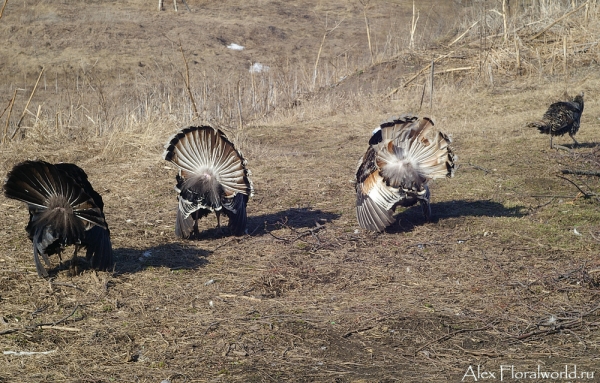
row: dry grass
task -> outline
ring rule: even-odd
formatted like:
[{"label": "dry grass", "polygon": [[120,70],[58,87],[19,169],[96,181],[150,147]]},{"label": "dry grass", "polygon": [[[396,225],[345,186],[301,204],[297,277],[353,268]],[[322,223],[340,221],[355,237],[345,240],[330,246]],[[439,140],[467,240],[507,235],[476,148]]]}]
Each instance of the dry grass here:
[{"label": "dry grass", "polygon": [[[501,2],[476,2],[461,9],[465,22],[455,26],[439,19],[440,9],[422,7],[416,31],[416,49],[408,50],[408,30],[392,24],[389,14],[401,14],[410,26],[413,2],[397,6],[369,3],[368,15],[375,65],[371,65],[362,6],[300,2],[296,8],[277,2],[263,2],[261,12],[236,2],[237,12],[213,2],[189,3],[194,12],[157,11],[141,3],[89,3],[86,11],[28,1],[29,13],[9,1],[0,24],[2,30],[17,29],[3,49],[15,50],[2,68],[8,98],[19,88],[15,114],[20,114],[42,66],[61,80],[43,76],[20,134],[1,147],[0,172],[4,174],[24,157],[75,162],[86,170],[94,187],[103,195],[117,261],[114,273],[85,272],[72,278],[59,269],[49,281],[37,278],[25,232],[27,210],[15,201],[2,198],[0,241],[0,346],[3,351],[54,352],[34,355],[3,355],[0,381],[75,382],[326,381],[330,382],[459,381],[472,364],[497,372],[501,365],[515,365],[516,369],[558,371],[574,363],[579,371],[595,371],[599,357],[598,319],[600,228],[598,177],[562,175],[561,168],[599,170],[598,46],[575,54],[576,46],[593,42],[598,30],[597,16],[583,26],[567,19],[533,42],[526,39],[544,29],[542,23],[519,29],[528,22],[555,19],[568,12],[571,2],[543,1],[544,8],[511,13],[507,26],[517,29],[522,70],[516,71],[512,31],[504,41],[502,18],[482,5],[501,10]],[[202,119],[236,128],[241,104],[243,129],[230,128],[243,149],[255,178],[256,196],[249,204],[249,235],[239,238],[218,236],[214,216],[200,222],[205,234],[197,241],[178,241],[173,234],[176,202],[172,188],[175,170],[160,159],[163,143],[172,132],[194,118],[185,87],[178,35],[189,62],[192,88]],[[354,214],[353,173],[373,127],[389,116],[405,112],[431,113],[439,126],[453,136],[460,163],[455,179],[438,181],[432,187],[434,220],[425,223],[418,207],[398,212],[398,224],[381,235],[359,231]],[[548,138],[524,127],[565,91],[586,91],[586,106],[578,139],[585,146],[567,151],[548,150]],[[74,56],[56,57],[39,45],[42,59],[23,61],[24,78],[5,69],[17,55],[20,42],[33,40],[19,21],[28,17],[35,32],[49,16],[77,26],[70,13],[79,14],[91,29],[77,45],[48,26],[51,44],[68,44]],[[429,107],[427,72],[406,83],[434,57],[446,56],[436,63],[436,71],[472,66],[477,69],[437,74],[432,111]],[[325,28],[325,13],[331,22],[344,20],[323,45],[318,91],[310,91],[315,60]],[[252,75],[247,72],[249,59],[255,63],[260,49],[272,59],[270,72]],[[247,56],[237,57],[221,45],[244,35]],[[487,30],[473,29],[451,48],[446,46],[485,14]],[[110,54],[111,48],[122,56],[116,69],[89,54]],[[137,50],[114,45],[106,33],[123,34]],[[190,26],[202,22],[215,31],[206,38],[190,33]],[[561,64],[563,36],[568,35],[567,73]],[[110,32],[97,29],[104,17],[116,21]],[[597,15],[596,2],[590,1],[589,15]],[[92,39],[99,50],[85,51]],[[571,144],[567,136],[554,142]]]}]

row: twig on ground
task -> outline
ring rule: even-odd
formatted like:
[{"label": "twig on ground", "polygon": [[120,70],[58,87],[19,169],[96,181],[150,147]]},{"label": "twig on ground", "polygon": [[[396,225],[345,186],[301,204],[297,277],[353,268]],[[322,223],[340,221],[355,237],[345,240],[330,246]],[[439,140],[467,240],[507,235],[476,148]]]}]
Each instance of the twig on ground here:
[{"label": "twig on ground", "polygon": [[6,355],[26,356],[35,355],[45,355],[53,353],[57,351],[58,350],[52,350],[48,351],[37,352],[19,351],[4,351],[3,354]]},{"label": "twig on ground", "polygon": [[473,164],[470,162],[469,161],[468,165],[478,170],[484,171],[487,174],[491,172],[490,170],[477,165]]},{"label": "twig on ground", "polygon": [[600,177],[600,171],[592,171],[580,170],[574,169],[576,170],[568,169],[562,169],[560,173],[564,174],[583,175]]},{"label": "twig on ground", "polygon": [[343,337],[341,338],[347,338],[354,334],[364,332],[370,330],[374,328],[374,326],[369,326],[363,328],[350,331],[341,336]]},{"label": "twig on ground", "polygon": [[70,317],[74,315],[77,310],[80,306],[78,303],[74,308],[71,313],[61,319],[58,320],[54,322],[36,324],[36,325],[30,327],[30,329],[41,328],[47,328],[54,327],[70,318]]},{"label": "twig on ground", "polygon": [[60,326],[47,325],[43,325],[38,327],[41,329],[49,329],[65,331],[77,332],[81,331],[81,329],[72,327]]},{"label": "twig on ground", "polygon": [[594,193],[588,193],[582,190],[577,184],[566,177],[560,176],[562,175],[558,175],[556,176],[567,181],[576,187],[584,196],[584,198],[587,198],[596,197],[597,200],[600,200],[598,197],[598,194]]},{"label": "twig on ground", "polygon": [[85,291],[81,288],[73,284],[66,283],[60,282],[51,282],[52,285],[59,286],[63,286],[73,288],[83,292]]},{"label": "twig on ground", "polygon": [[492,323],[489,324],[483,327],[472,329],[461,329],[445,335],[432,341],[427,343],[416,350],[414,352],[415,357],[417,355],[416,354],[425,348],[433,344],[441,342],[449,339],[458,334],[468,332],[472,332],[483,331],[488,329],[494,324]]}]

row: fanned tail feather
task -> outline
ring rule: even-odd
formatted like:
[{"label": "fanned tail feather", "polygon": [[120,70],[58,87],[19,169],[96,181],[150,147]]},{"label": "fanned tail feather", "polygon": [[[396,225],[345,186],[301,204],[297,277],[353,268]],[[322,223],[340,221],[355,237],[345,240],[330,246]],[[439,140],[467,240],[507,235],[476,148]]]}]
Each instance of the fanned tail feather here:
[{"label": "fanned tail feather", "polygon": [[176,190],[178,192],[179,206],[176,222],[176,236],[183,238],[189,238],[197,220],[206,214],[195,214],[199,211],[214,211],[219,213],[224,210],[229,219],[229,226],[233,234],[240,235],[244,233],[246,226],[246,205],[248,198],[252,196],[254,191],[250,177],[250,173],[246,166],[246,162],[241,153],[221,130],[215,129],[209,126],[191,126],[181,130],[171,137],[165,146],[164,159],[173,163],[179,168]]},{"label": "fanned tail feather", "polygon": [[88,247],[88,258],[94,268],[105,270],[112,265],[112,250],[109,231],[102,210],[103,205],[101,196],[93,190],[84,171],[72,164],[52,164],[42,161],[26,161],[15,166],[8,175],[4,185],[4,193],[6,197],[24,202],[29,206],[30,220],[26,229],[33,244],[34,261],[39,275],[44,276],[48,274],[41,261],[42,259],[46,266],[50,265],[48,255],[59,253],[69,244],[82,245]]},{"label": "fanned tail feather", "polygon": [[420,202],[425,216],[428,220],[431,215],[429,181],[436,178],[453,177],[455,170],[455,162],[457,158],[450,145],[452,141],[448,135],[434,129],[434,121],[425,117],[421,118],[410,115],[404,115],[383,124],[373,132],[367,152],[359,163],[356,179],[357,203],[357,216],[360,226],[369,230],[382,231],[394,221],[392,216],[397,205],[408,206]]}]

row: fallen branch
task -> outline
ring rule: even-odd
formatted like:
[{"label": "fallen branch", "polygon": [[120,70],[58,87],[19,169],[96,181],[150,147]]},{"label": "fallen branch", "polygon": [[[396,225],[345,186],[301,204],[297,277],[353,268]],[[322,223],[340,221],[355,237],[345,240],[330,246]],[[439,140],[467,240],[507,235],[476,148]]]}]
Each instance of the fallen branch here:
[{"label": "fallen branch", "polygon": [[572,11],[568,13],[557,19],[541,31],[529,39],[530,41],[534,40],[543,34],[553,26],[564,19],[583,8],[588,5],[589,1],[586,1],[586,2],[582,4],[578,7]]},{"label": "fallen branch", "polygon": [[596,197],[599,195],[595,193],[588,193],[586,192],[582,189],[575,183],[566,177],[560,176],[562,175],[558,175],[556,176],[567,181],[576,187],[584,196],[584,198],[590,198],[595,196]]},{"label": "fallen branch", "polygon": [[6,355],[25,356],[38,355],[45,355],[53,353],[57,351],[58,350],[52,350],[48,351],[38,352],[18,351],[3,351],[3,354]]},{"label": "fallen branch", "polygon": [[447,340],[458,334],[468,332],[472,332],[483,331],[488,329],[492,326],[493,322],[483,327],[472,329],[463,329],[452,332],[430,342],[429,342],[415,350],[414,353],[415,357],[418,352],[431,345],[437,343]]},{"label": "fallen branch", "polygon": [[448,47],[452,46],[454,44],[464,37],[471,29],[477,25],[479,21],[475,21],[468,29],[454,40],[448,45]]},{"label": "fallen branch", "polygon": [[51,282],[51,285],[57,286],[61,286],[73,288],[83,292],[85,291],[81,288],[73,284],[66,283],[60,282],[53,282],[55,281]]},{"label": "fallen branch", "polygon": [[564,174],[583,175],[600,177],[600,171],[590,171],[582,170],[562,169],[560,173]]},{"label": "fallen branch", "polygon": [[[37,324],[34,326],[30,327],[30,329],[41,328],[50,328],[57,327],[57,325],[65,321],[69,318],[74,315],[77,310],[80,306],[78,303],[74,308],[71,313],[61,319],[54,322],[48,323],[43,323]],[[78,331],[80,330],[75,330]]]},{"label": "fallen branch", "polygon": [[490,170],[477,165],[473,164],[470,162],[469,161],[468,165],[478,170],[484,171],[487,174],[491,172]]},{"label": "fallen branch", "polygon": [[[451,52],[445,55],[443,55],[435,59],[420,70],[402,85],[402,87],[405,87],[419,76],[430,68],[432,64],[434,64],[442,59],[447,57],[454,53],[454,51],[451,51]],[[396,88],[386,95],[386,97],[389,97],[396,93],[401,87]]]},{"label": "fallen branch", "polygon": [[239,298],[254,301],[262,301],[261,299],[250,296],[240,295],[230,294],[222,293],[218,295],[221,298]]},{"label": "fallen branch", "polygon": [[82,330],[78,328],[76,328],[63,326],[43,325],[38,327],[41,329],[50,329],[57,330],[66,331],[77,332]]}]

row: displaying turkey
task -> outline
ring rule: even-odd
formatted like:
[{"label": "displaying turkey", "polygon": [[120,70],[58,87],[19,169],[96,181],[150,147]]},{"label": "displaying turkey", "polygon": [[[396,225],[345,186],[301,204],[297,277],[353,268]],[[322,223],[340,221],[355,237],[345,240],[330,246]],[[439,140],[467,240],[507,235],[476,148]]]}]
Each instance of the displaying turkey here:
[{"label": "displaying turkey", "polygon": [[221,213],[225,213],[229,220],[229,229],[235,235],[243,235],[246,230],[247,216],[246,209],[247,201],[253,194],[253,185],[250,179],[250,173],[246,166],[246,161],[240,152],[222,131],[209,126],[191,126],[181,130],[171,137],[165,146],[164,159],[173,163],[179,168],[179,173],[176,177],[177,182],[175,189],[178,194],[179,207],[177,214],[175,229],[176,235],[181,238],[189,238],[192,233],[198,234],[198,220],[213,211],[216,213],[219,229],[221,225]]},{"label": "displaying turkey", "polygon": [[580,120],[584,107],[584,93],[582,92],[569,101],[562,101],[551,104],[541,120],[532,122],[528,126],[538,128],[541,133],[550,134],[550,147],[553,148],[552,140],[553,136],[562,136],[568,133],[577,146],[580,143],[574,137],[580,127]]},{"label": "displaying turkey", "polygon": [[356,175],[356,207],[358,222],[362,228],[374,231],[382,231],[394,222],[393,213],[398,205],[409,207],[420,201],[425,217],[429,219],[431,215],[429,181],[438,178],[454,176],[456,158],[450,147],[451,139],[445,134],[434,129],[434,122],[427,117],[420,118],[410,115],[402,115],[397,119],[384,123],[374,131],[365,154],[360,160]]},{"label": "displaying turkey", "polygon": [[69,244],[75,246],[71,267],[72,270],[76,270],[78,249],[82,247],[87,247],[86,257],[93,269],[108,270],[113,266],[113,256],[109,230],[104,215],[102,198],[91,186],[84,171],[76,165],[67,163],[53,164],[42,161],[25,161],[15,166],[8,174],[4,184],[4,196],[24,202],[28,205],[30,217],[26,230],[32,242],[35,265],[39,276],[47,277],[48,273],[40,259],[44,261],[46,268],[50,266],[49,255],[58,254],[62,263],[61,254]]}]

